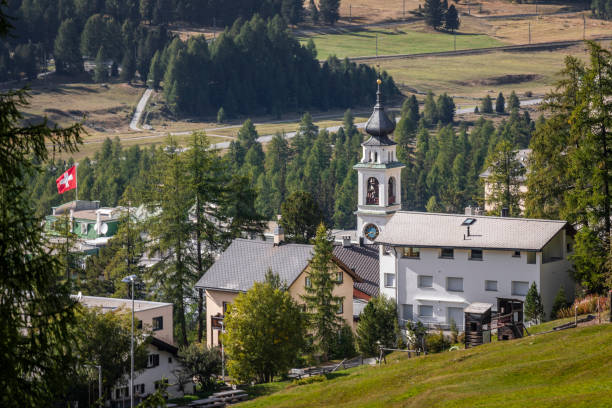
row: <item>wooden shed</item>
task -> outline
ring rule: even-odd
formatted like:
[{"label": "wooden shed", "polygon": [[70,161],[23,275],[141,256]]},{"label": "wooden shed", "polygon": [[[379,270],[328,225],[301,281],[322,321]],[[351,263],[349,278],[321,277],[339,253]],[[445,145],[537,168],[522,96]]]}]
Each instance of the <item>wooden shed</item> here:
[{"label": "wooden shed", "polygon": [[521,300],[508,298],[497,298],[497,308],[498,312],[497,323],[497,332],[498,340],[508,340],[523,337],[524,330],[523,309],[523,301]]},{"label": "wooden shed", "polygon": [[491,312],[492,304],[484,303],[473,303],[464,309],[465,325],[465,348],[477,346],[491,341]]}]

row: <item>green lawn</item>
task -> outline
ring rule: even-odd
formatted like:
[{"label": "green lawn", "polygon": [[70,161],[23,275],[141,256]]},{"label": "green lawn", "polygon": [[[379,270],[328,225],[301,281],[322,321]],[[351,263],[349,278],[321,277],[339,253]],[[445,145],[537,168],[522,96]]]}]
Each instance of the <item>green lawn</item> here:
[{"label": "green lawn", "polygon": [[[393,28],[380,28],[366,29],[359,31],[345,31],[337,33],[316,35],[312,37],[317,49],[319,59],[325,59],[330,55],[335,55],[340,58],[376,55],[376,39],[378,35],[378,55],[425,53],[454,50],[454,36],[448,33],[420,31],[412,29],[408,26],[400,26]],[[456,37],[457,49],[483,48],[504,45],[502,42],[486,35],[480,34],[468,34],[458,33]],[[300,38],[302,43],[308,42],[308,38]]]},{"label": "green lawn", "polygon": [[392,355],[383,367],[361,367],[337,373],[334,379],[302,386],[291,386],[283,390],[243,403],[241,407],[444,407],[539,407],[611,407],[612,400],[612,324],[606,324],[562,331],[505,342],[497,342],[466,350],[447,352],[409,360],[402,355]]}]

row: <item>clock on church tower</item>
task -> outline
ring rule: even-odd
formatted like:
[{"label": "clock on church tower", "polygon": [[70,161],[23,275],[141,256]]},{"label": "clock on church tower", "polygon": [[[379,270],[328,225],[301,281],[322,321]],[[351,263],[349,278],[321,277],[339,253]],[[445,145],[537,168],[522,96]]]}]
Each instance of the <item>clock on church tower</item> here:
[{"label": "clock on church tower", "polygon": [[358,235],[373,243],[392,215],[401,208],[401,169],[406,166],[396,160],[396,143],[388,138],[395,128],[395,123],[386,116],[382,102],[380,88],[382,80],[378,79],[377,101],[371,116],[366,124],[365,130],[371,137],[362,144],[363,153],[361,161],[353,167],[358,173],[358,190],[357,229]]}]

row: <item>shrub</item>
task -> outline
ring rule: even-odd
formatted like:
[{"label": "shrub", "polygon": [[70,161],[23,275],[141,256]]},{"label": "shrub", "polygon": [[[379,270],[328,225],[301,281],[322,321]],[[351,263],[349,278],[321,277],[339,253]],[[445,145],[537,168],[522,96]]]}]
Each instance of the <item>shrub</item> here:
[{"label": "shrub", "polygon": [[312,376],[304,378],[298,379],[292,381],[292,384],[297,385],[303,385],[310,384],[318,382],[322,382],[327,380],[327,377],[324,375],[315,375],[317,376]]},{"label": "shrub", "polygon": [[338,337],[332,343],[330,349],[330,358],[334,359],[339,358],[348,358],[356,356],[355,339],[352,330],[349,326],[345,323],[338,334]]},{"label": "shrub", "polygon": [[599,302],[600,306],[600,310],[610,310],[609,298],[602,296],[592,295],[588,295],[585,297],[580,299],[576,299],[572,305],[568,307],[560,309],[557,313],[557,318],[565,318],[574,317],[575,309],[577,306],[577,314],[579,315],[597,312],[597,303]]},{"label": "shrub", "polygon": [[441,330],[438,332],[440,333],[428,334],[425,339],[426,347],[427,352],[432,353],[436,353],[449,349],[451,344],[448,338],[446,338]]},{"label": "shrub", "polygon": [[551,312],[551,319],[556,319],[558,314],[559,310],[567,307],[568,303],[564,288],[565,287],[561,286],[554,300]]}]

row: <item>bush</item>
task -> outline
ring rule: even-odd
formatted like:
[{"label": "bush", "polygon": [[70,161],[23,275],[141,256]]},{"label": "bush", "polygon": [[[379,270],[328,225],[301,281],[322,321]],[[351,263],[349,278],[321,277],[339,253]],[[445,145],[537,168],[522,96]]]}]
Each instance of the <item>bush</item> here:
[{"label": "bush", "polygon": [[442,330],[440,330],[439,333],[432,334],[428,334],[425,338],[426,348],[427,353],[437,353],[449,349],[451,344],[449,340],[443,334]]},{"label": "bush", "polygon": [[188,346],[180,349],[178,355],[178,360],[182,363],[183,367],[181,375],[184,377],[190,377],[194,378],[196,382],[200,384],[204,390],[211,390],[215,388],[214,376],[221,372],[221,353],[219,348],[208,348],[205,344],[199,343],[192,343]]},{"label": "bush", "polygon": [[610,310],[609,298],[604,296],[591,295],[587,295],[586,297],[580,299],[576,299],[572,305],[566,308],[560,309],[557,313],[557,318],[565,318],[574,317],[575,309],[577,306],[577,314],[580,315],[597,312],[597,303],[599,302],[600,306],[600,310]]},{"label": "bush", "polygon": [[355,339],[351,328],[345,323],[338,334],[338,337],[332,343],[330,349],[330,358],[335,359],[349,358],[353,357],[357,354],[355,346]]},{"label": "bush", "polygon": [[562,309],[567,307],[568,303],[564,288],[565,287],[561,286],[554,300],[551,312],[551,319],[556,319],[557,317],[558,312]]},{"label": "bush", "polygon": [[310,384],[318,382],[322,382],[327,380],[327,377],[324,375],[315,375],[317,376],[312,376],[304,378],[293,380],[292,383],[294,385],[303,385]]}]

